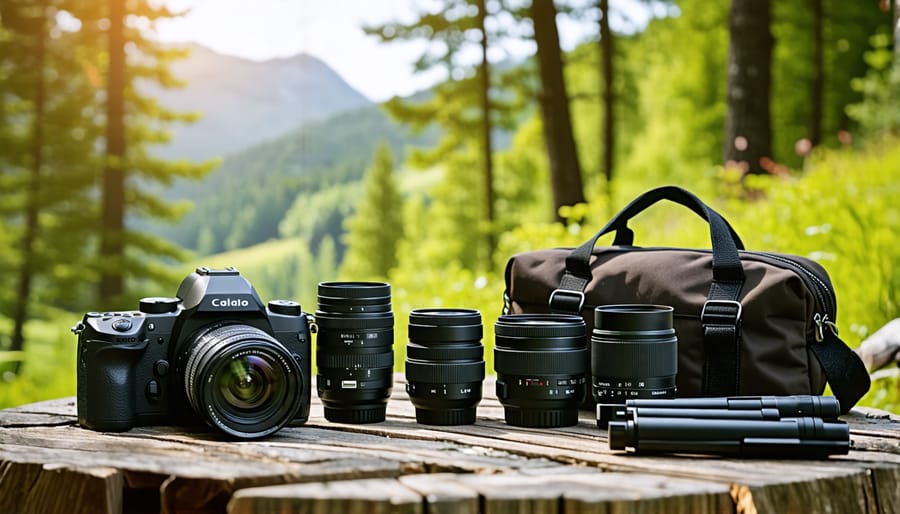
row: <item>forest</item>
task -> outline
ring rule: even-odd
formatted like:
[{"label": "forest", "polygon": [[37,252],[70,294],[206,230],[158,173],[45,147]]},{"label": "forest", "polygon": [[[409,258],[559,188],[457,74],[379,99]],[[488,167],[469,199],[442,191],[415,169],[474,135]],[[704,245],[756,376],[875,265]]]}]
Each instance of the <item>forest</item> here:
[{"label": "forest", "polygon": [[[839,300],[841,337],[853,347],[900,313],[900,69],[900,1],[776,0],[651,0],[641,3],[654,14],[646,26],[609,23],[627,15],[611,0],[445,0],[424,4],[416,20],[365,27],[373,45],[390,45],[399,40],[428,41],[427,49],[413,65],[422,72],[442,68],[448,79],[417,95],[344,111],[253,146],[201,161],[160,156],[175,126],[193,123],[205,113],[172,110],[151,93],[185,86],[172,69],[190,50],[161,44],[152,38],[155,21],[179,15],[154,1],[4,0],[0,5],[0,369],[0,407],[75,394],[75,338],[68,330],[87,311],[136,308],[140,296],[172,296],[180,280],[196,266],[237,266],[264,298],[292,298],[314,311],[317,282],[332,280],[386,280],[392,284],[397,370],[402,370],[408,312],[419,307],[470,307],[483,312],[486,348],[493,344],[491,327],[502,307],[505,262],[516,252],[581,244],[642,191],[664,184],[685,186],[726,216],[749,249],[802,255],[820,262],[829,272]],[[635,245],[709,248],[709,234],[697,216],[671,205],[660,205],[634,221]],[[900,412],[898,373],[884,373],[861,403]],[[594,20],[597,31],[570,51],[560,49],[560,20]],[[534,55],[518,62],[490,57],[513,38],[530,43]]]}]

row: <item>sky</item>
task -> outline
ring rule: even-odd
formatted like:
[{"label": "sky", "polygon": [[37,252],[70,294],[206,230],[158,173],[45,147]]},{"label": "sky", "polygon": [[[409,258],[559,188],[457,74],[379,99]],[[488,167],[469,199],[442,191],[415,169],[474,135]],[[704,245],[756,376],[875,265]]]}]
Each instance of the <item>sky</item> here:
[{"label": "sky", "polygon": [[[415,19],[415,13],[437,3],[432,0],[164,0],[169,7],[176,10],[188,10],[187,14],[174,20],[161,20],[156,27],[157,38],[167,42],[197,42],[220,53],[259,61],[305,53],[315,56],[328,64],[355,89],[374,101],[383,101],[396,95],[405,96],[432,85],[443,77],[440,73],[414,74],[413,63],[427,47],[425,42],[409,42],[381,43],[376,36],[367,36],[361,27],[397,21],[409,22]],[[570,49],[596,32],[596,22],[590,19],[580,23],[560,17],[560,38],[564,49]],[[613,25],[646,24],[647,10],[636,5],[636,0],[612,0],[612,5],[629,16],[630,22],[621,17],[610,17]],[[534,53],[533,45],[521,42],[506,44],[489,57],[494,61],[510,58],[518,59]]]}]

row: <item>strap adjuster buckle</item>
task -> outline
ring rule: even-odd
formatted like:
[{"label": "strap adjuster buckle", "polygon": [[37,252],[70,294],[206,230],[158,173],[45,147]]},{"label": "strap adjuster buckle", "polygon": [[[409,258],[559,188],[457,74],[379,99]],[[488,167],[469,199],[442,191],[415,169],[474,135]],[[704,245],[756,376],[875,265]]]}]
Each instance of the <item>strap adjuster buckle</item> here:
[{"label": "strap adjuster buckle", "polygon": [[711,325],[720,325],[733,326],[739,329],[742,321],[742,305],[740,302],[731,300],[707,300],[703,305],[700,317],[702,326]]},{"label": "strap adjuster buckle", "polygon": [[[567,313],[580,314],[585,301],[585,297],[584,292],[565,289],[555,289],[550,295],[548,303],[550,310],[555,313]],[[577,301],[577,307],[572,310],[563,306],[571,301]]]}]

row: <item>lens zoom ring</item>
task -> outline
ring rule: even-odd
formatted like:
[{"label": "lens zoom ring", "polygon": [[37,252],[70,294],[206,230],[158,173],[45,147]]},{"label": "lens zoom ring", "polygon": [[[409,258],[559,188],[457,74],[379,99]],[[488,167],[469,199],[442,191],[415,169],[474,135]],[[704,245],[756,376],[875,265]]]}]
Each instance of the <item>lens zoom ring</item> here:
[{"label": "lens zoom ring", "polygon": [[597,376],[606,377],[650,377],[674,375],[677,373],[677,341],[674,337],[664,342],[641,343],[629,342],[615,342],[609,343],[592,340],[592,373]]},{"label": "lens zoom ring", "polygon": [[321,352],[317,352],[317,366],[321,368],[336,368],[340,369],[353,368],[377,368],[392,367],[394,360],[393,351],[370,354],[356,354]]},{"label": "lens zoom ring", "polygon": [[561,374],[576,374],[585,372],[587,360],[587,349],[560,351],[522,351],[508,350],[501,348],[495,348],[494,361],[495,372],[515,375],[548,374],[556,375]]},{"label": "lens zoom ring", "polygon": [[484,361],[472,363],[436,364],[406,360],[406,377],[408,382],[443,383],[457,383],[482,382],[485,375],[485,365]]},{"label": "lens zoom ring", "polygon": [[441,346],[437,345],[432,347],[410,343],[407,346],[407,357],[417,360],[428,361],[462,361],[483,360],[484,352],[484,348],[480,343],[474,344],[466,344]]}]

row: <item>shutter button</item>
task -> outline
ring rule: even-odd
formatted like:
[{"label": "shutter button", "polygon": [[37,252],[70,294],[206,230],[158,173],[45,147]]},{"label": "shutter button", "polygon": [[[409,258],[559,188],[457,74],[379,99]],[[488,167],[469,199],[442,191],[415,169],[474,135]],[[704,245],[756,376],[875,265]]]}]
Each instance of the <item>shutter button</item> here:
[{"label": "shutter button", "polygon": [[112,322],[112,328],[119,332],[126,332],[132,329],[132,323],[129,319],[123,318],[119,318]]}]

